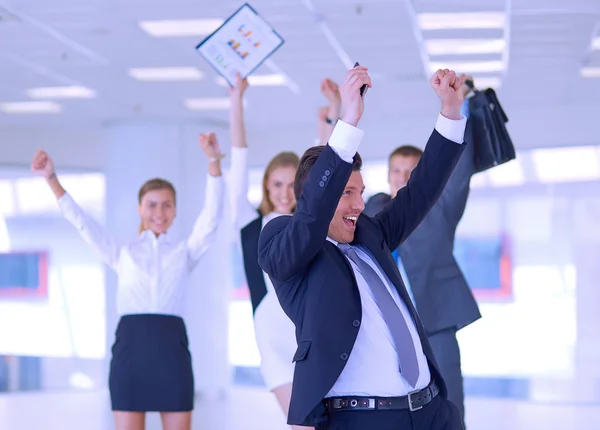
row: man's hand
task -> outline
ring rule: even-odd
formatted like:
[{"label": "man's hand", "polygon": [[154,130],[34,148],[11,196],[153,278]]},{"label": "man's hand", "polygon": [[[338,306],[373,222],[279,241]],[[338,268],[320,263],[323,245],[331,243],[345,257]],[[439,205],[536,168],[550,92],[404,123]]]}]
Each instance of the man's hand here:
[{"label": "man's hand", "polygon": [[367,68],[362,66],[357,66],[347,72],[346,76],[340,90],[342,106],[342,120],[347,123],[356,127],[362,115],[364,110],[364,100],[360,93],[360,89],[363,85],[367,85],[368,88],[371,88],[371,79],[367,72]]},{"label": "man's hand", "polygon": [[242,99],[244,93],[246,89],[247,89],[249,85],[247,79],[242,79],[240,74],[236,72],[236,76],[237,80],[235,86],[229,88],[230,96],[231,98]]},{"label": "man's hand", "polygon": [[324,79],[321,83],[321,92],[328,101],[332,104],[339,106],[341,102],[339,86],[335,82],[330,79]]},{"label": "man's hand", "polygon": [[457,77],[455,72],[447,69],[439,70],[431,77],[430,84],[442,102],[441,114],[449,119],[456,120],[461,119],[461,108],[464,98],[463,92],[461,88],[466,80],[466,77]]}]

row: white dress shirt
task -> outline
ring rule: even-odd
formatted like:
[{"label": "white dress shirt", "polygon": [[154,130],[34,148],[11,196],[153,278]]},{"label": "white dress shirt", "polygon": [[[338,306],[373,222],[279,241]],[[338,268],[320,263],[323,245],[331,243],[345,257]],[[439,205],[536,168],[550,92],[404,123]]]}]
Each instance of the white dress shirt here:
[{"label": "white dress shirt", "polygon": [[[355,264],[348,258],[355,274],[361,300],[362,320],[355,343],[343,370],[338,379],[326,397],[349,396],[375,396],[388,397],[403,396],[414,390],[425,388],[429,384],[431,375],[418,333],[415,322],[412,318],[406,305],[391,282],[378,265],[364,249],[356,247],[357,254],[374,269],[384,282],[406,321],[416,352],[420,375],[415,388],[411,386],[399,372],[398,358],[390,331],[375,301],[371,289]],[[357,150],[363,135],[361,130],[339,120],[329,140],[330,147],[345,161],[350,163]],[[463,116],[460,120],[450,120],[440,115],[436,124],[436,130],[444,137],[459,144],[463,142],[466,120]],[[331,242],[338,245],[333,239],[327,238]]]},{"label": "white dress shirt", "polygon": [[186,240],[178,241],[167,234],[156,235],[149,230],[143,231],[137,239],[121,245],[101,226],[81,209],[67,192],[57,201],[64,216],[78,231],[84,240],[96,250],[107,264],[115,270],[118,276],[117,311],[119,315],[151,313],[181,316],[183,308],[185,291],[188,275],[215,240],[219,222],[222,217],[224,187],[222,178],[208,175],[203,209],[196,221],[192,233]]}]

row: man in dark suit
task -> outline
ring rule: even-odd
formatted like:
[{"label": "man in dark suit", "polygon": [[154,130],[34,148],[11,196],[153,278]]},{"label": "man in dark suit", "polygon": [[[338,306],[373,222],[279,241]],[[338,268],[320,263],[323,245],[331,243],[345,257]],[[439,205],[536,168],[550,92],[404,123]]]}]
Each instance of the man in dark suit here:
[{"label": "man in dark suit", "polygon": [[360,155],[356,152],[364,133],[356,127],[362,115],[364,103],[360,93],[361,86],[371,84],[365,67],[357,67],[349,71],[341,88],[342,118],[336,125],[327,145],[310,148],[302,157],[295,179],[297,210],[293,216],[279,217],[266,224],[259,239],[259,264],[272,280],[281,305],[296,327],[297,351],[293,359],[296,364],[288,423],[326,429],[363,430],[367,429],[388,430],[410,429],[421,430],[455,430],[462,428],[459,412],[446,398],[446,387],[438,369],[425,332],[403,284],[390,250],[398,247],[418,225],[439,197],[461,154],[466,119],[459,113],[463,97],[460,88],[462,81],[452,71],[440,70],[431,78],[431,85],[442,101],[442,109],[426,150],[408,185],[374,218],[361,214],[364,208]]},{"label": "man in dark suit", "polygon": [[[440,198],[419,226],[393,254],[407,288],[424,326],[437,363],[448,388],[448,399],[457,405],[464,422],[464,399],[460,352],[455,332],[481,317],[477,304],[453,254],[454,240],[457,226],[464,212],[469,192],[470,180],[475,171],[474,160],[474,144],[468,144],[445,188]],[[384,193],[375,194],[367,203],[364,213],[374,217],[405,186],[423,154],[422,149],[407,145],[398,148],[390,154],[388,177],[392,196]],[[462,112],[468,118],[468,106],[465,100]],[[471,88],[463,84],[462,90],[465,97]],[[468,123],[465,141],[471,143],[469,136],[470,128]]]}]

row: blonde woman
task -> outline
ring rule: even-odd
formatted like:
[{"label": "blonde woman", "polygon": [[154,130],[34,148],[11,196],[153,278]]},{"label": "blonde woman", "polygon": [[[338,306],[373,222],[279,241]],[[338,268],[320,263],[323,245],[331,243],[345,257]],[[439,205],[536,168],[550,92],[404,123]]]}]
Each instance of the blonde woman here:
[{"label": "blonde woman", "polygon": [[222,215],[223,191],[220,162],[222,156],[214,133],[200,136],[200,145],[208,160],[208,174],[204,207],[189,237],[181,242],[173,238],[167,233],[176,216],[176,191],[172,184],[163,179],[150,179],[141,187],[138,197],[138,211],[141,221],[139,236],[121,245],[101,226],[83,211],[61,185],[55,172],[52,160],[48,154],[41,150],[34,155],[31,167],[33,172],[44,177],[53,193],[64,216],[78,231],[82,237],[118,275],[117,308],[120,318],[112,351],[109,380],[110,395],[117,430],[143,430],[145,426],[145,412],[160,411],[164,430],[190,430],[194,396],[194,381],[185,323],[181,317],[188,274],[200,261],[215,238],[217,227]]}]

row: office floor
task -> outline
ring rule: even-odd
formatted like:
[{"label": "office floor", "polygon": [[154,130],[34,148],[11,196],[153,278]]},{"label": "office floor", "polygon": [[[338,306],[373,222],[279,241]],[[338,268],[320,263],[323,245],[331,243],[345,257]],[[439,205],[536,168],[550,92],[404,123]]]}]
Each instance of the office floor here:
[{"label": "office floor", "polygon": [[[108,393],[101,391],[89,392],[66,392],[0,394],[0,430],[113,430],[112,417],[109,410]],[[472,398],[467,400],[467,430],[529,430],[533,429],[556,430],[595,430],[599,429],[600,405],[537,404],[507,400]],[[288,430],[283,423],[283,416],[271,394],[260,389],[248,388],[234,388],[226,399],[199,400],[194,415],[193,430]],[[147,430],[159,430],[161,426],[157,414],[151,414],[147,421]]]}]

